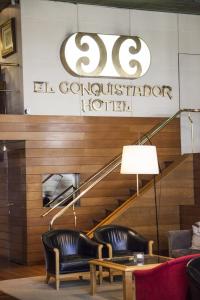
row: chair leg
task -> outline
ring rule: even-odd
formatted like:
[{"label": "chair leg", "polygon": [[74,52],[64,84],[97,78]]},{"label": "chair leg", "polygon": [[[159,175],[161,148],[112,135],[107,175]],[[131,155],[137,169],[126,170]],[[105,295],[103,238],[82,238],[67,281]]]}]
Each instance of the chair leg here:
[{"label": "chair leg", "polygon": [[109,275],[110,283],[113,283],[113,273],[111,269],[109,269]]},{"label": "chair leg", "polygon": [[47,271],[46,276],[45,282],[48,284],[51,276]]}]

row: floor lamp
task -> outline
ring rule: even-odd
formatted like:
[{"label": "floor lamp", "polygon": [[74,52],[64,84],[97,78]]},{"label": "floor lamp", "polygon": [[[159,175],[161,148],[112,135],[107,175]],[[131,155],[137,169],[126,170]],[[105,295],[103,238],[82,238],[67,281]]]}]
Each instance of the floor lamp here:
[{"label": "floor lamp", "polygon": [[[120,173],[123,174],[136,174],[137,188],[137,195],[139,195],[139,180],[138,175],[141,174],[154,174],[154,175],[159,173],[159,169],[158,162],[156,147],[151,145],[128,145],[123,147],[122,156],[121,166],[121,170]],[[157,235],[158,255],[159,253],[159,239],[158,220],[157,201],[155,181],[155,176],[154,178],[154,189],[155,203],[156,225]]]}]

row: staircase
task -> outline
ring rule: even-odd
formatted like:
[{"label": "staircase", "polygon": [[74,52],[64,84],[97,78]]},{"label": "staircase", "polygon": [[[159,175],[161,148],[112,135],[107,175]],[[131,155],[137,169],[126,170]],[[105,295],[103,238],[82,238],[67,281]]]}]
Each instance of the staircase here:
[{"label": "staircase", "polygon": [[[104,205],[96,207],[94,202],[91,211],[95,212],[89,231],[86,227],[89,236],[93,237],[93,231],[99,226],[111,223],[122,216],[127,210],[140,201],[142,196],[152,190],[153,184],[153,177],[148,175],[140,176],[140,194],[138,197],[135,192],[136,187],[135,180],[135,176],[129,175],[123,175],[119,174],[119,169],[121,161],[121,154],[116,157],[86,181],[84,181],[78,189],[78,196],[64,208],[61,211],[55,208],[59,205],[56,205],[44,214],[43,217],[50,213],[55,209],[57,213],[53,217],[50,222],[50,229],[52,229],[55,221],[65,213],[69,208],[74,206],[80,198],[80,207],[75,210],[84,209],[84,202],[92,199],[95,200],[99,197],[104,198],[104,195],[100,191],[101,185],[108,185],[108,192],[106,199],[110,197],[110,201]],[[188,156],[175,155],[173,161],[159,161],[162,172],[156,177],[157,185],[171,172],[188,159]],[[152,137],[159,132],[176,117],[183,112],[199,112],[200,110],[187,109],[178,111],[176,114],[162,123],[154,127],[141,138],[133,144],[140,144],[142,145],[150,141]],[[115,186],[120,184],[121,188],[117,190],[117,195],[115,192]],[[109,181],[112,177],[112,185],[109,185]],[[61,203],[67,199],[66,197]],[[144,224],[145,220],[143,220]]]},{"label": "staircase", "polygon": [[[98,227],[112,223],[121,215],[132,206],[148,191],[153,188],[154,183],[154,179],[148,180],[150,181],[145,180],[143,185],[140,188],[140,194],[138,197],[136,191],[134,192],[132,196],[125,200],[119,200],[119,204],[117,208],[113,210],[105,209],[105,217],[102,219],[95,222],[94,223],[94,227],[87,233],[89,237],[93,238],[93,233]],[[161,170],[161,173],[157,176],[156,177],[156,183],[158,183],[183,162],[190,157],[187,155],[181,155],[173,162],[167,162],[165,168]]]}]

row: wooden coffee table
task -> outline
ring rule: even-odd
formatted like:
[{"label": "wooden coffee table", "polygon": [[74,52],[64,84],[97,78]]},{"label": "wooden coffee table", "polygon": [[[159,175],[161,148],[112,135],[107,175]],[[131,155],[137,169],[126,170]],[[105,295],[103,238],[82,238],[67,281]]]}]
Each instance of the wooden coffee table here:
[{"label": "wooden coffee table", "polygon": [[131,300],[135,299],[135,293],[133,293],[133,275],[135,270],[144,269],[150,269],[155,267],[162,263],[167,261],[171,259],[172,258],[154,255],[145,255],[144,258],[144,264],[140,264],[138,265],[135,261],[133,256],[116,258],[110,259],[95,259],[90,261],[90,294],[93,295],[96,293],[96,279],[97,267],[101,267],[99,269],[105,268],[109,270],[113,270],[120,271],[121,274],[122,272],[123,282],[123,300]]}]

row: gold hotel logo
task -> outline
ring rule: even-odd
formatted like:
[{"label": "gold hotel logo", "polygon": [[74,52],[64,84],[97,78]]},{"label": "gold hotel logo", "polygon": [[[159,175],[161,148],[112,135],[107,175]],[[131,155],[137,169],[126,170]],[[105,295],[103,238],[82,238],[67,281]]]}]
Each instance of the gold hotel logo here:
[{"label": "gold hotel logo", "polygon": [[144,75],[147,71],[150,65],[150,52],[148,47],[142,39],[136,36],[126,36],[110,35],[91,33],[80,33],[75,33],[66,38],[62,44],[60,52],[61,61],[65,69],[73,76],[94,77],[100,77],[123,78],[135,79]]}]

